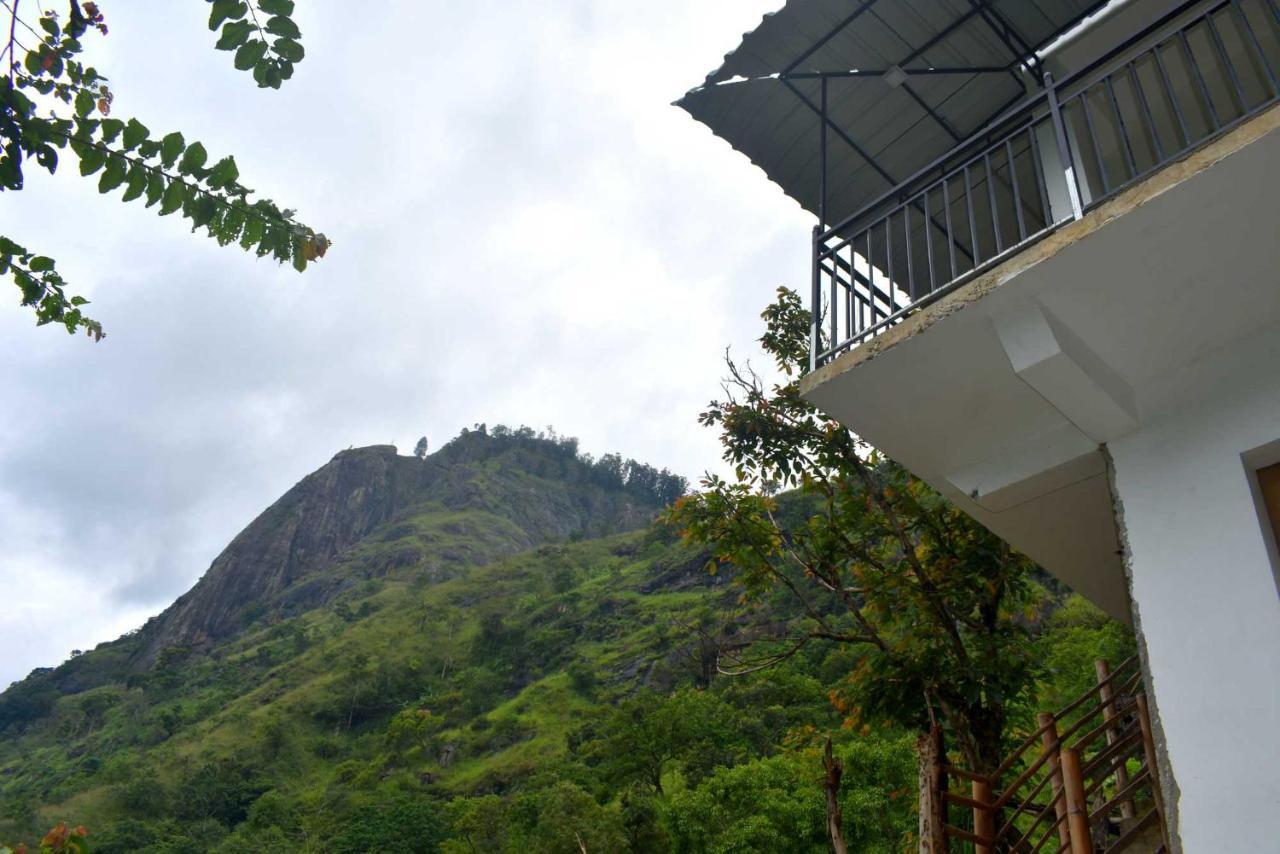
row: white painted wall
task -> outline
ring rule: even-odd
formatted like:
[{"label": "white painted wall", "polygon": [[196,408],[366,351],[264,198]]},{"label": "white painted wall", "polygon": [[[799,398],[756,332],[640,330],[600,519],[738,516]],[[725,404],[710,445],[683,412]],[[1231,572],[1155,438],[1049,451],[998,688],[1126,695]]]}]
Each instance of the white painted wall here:
[{"label": "white painted wall", "polygon": [[[1243,456],[1280,438],[1280,332],[1270,332],[1168,378],[1166,402],[1135,432],[1111,443],[1115,489],[1122,506],[1135,612],[1148,654],[1153,691],[1166,742],[1166,755],[1179,788],[1178,827],[1185,853],[1280,852],[1280,594]],[[1175,391],[1179,388],[1209,389],[1192,397]]]}]

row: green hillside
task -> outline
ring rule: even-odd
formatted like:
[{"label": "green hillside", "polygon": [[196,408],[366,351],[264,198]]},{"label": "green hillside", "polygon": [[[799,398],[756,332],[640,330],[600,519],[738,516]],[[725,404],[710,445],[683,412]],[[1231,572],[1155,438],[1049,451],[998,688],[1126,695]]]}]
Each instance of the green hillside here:
[{"label": "green hillside", "polygon": [[[908,847],[915,822],[913,737],[908,733],[847,727],[827,695],[857,661],[848,648],[813,645],[778,667],[742,678],[716,676],[716,650],[784,630],[779,603],[746,612],[729,580],[705,572],[706,559],[652,519],[682,485],[663,472],[614,457],[583,459],[572,440],[497,429],[469,432],[424,461],[372,448],[346,452],[293,489],[240,535],[191,593],[141,630],[22,680],[0,696],[0,840],[32,842],[57,821],[87,825],[94,852],[281,851],[352,852],[377,851],[826,851],[819,745],[831,733],[846,764],[844,817],[851,851],[898,851]],[[1122,657],[1131,642],[1128,633],[1076,598],[1057,593],[1036,626],[1050,667],[1041,692],[1047,703],[1085,684],[1094,655]]]}]

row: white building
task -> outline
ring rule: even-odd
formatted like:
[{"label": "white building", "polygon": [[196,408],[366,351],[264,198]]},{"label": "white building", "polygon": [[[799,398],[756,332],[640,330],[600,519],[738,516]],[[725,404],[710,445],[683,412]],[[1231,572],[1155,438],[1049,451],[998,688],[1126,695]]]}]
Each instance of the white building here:
[{"label": "white building", "polygon": [[761,23],[705,82],[678,103],[749,158],[814,215],[813,368],[802,383],[807,398],[937,488],[1000,536],[1138,632],[1158,749],[1172,849],[1189,852],[1280,852],[1280,181],[1280,11],[1275,0],[1116,0],[792,0]]}]

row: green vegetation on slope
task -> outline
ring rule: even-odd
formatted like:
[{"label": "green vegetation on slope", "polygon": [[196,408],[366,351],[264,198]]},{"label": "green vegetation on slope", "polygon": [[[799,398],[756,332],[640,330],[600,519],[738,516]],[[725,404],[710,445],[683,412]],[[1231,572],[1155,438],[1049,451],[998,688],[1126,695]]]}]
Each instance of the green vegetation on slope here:
[{"label": "green vegetation on slope", "polygon": [[[206,650],[167,646],[149,663],[138,658],[147,630],[78,657],[0,694],[0,839],[33,841],[57,821],[88,825],[95,852],[234,851],[618,851],[745,852],[826,851],[820,746],[830,733],[847,767],[843,797],[846,837],[853,851],[899,851],[908,845],[915,821],[912,734],[848,726],[827,695],[853,667],[849,649],[813,644],[774,669],[735,679],[715,675],[716,650],[778,630],[768,603],[746,611],[731,584],[704,571],[706,559],[657,525],[587,539],[577,527],[542,545],[527,545],[528,519],[541,505],[516,496],[570,494],[538,444],[531,442],[493,453],[457,446],[436,455],[455,468],[451,488],[376,527],[302,584],[330,578],[329,595],[313,607],[245,607],[240,632]],[[1075,690],[1097,654],[1118,656],[1130,642],[1126,633],[1079,599],[1055,594],[1053,613],[1034,621],[1049,670],[1039,692],[1054,699]]]}]

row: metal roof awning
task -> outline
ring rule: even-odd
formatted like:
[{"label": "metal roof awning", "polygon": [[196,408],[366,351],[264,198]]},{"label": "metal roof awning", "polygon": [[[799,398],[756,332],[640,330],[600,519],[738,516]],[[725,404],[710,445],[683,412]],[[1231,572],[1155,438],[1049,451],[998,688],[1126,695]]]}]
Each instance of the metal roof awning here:
[{"label": "metal roof awning", "polygon": [[825,88],[827,127],[827,223],[838,222],[923,168],[973,134],[1038,83],[1038,50],[1106,4],[1105,0],[790,0],[779,10],[768,15],[700,86],[676,103],[750,159],[806,209],[818,215],[821,208],[821,132]]}]

